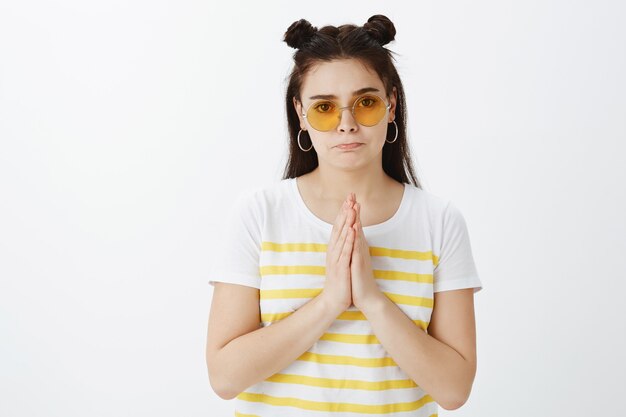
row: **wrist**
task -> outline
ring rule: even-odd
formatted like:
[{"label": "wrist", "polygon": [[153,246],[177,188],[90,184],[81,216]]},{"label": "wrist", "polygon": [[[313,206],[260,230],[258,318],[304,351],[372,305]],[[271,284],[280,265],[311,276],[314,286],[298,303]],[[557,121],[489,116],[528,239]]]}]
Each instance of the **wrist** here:
[{"label": "wrist", "polygon": [[378,314],[380,311],[384,309],[386,304],[390,301],[381,291],[374,296],[364,301],[357,307],[366,317],[372,315]]},{"label": "wrist", "polygon": [[319,303],[324,314],[331,314],[334,319],[346,310],[349,307],[345,307],[331,300],[326,296],[324,292],[323,292],[318,295]]}]

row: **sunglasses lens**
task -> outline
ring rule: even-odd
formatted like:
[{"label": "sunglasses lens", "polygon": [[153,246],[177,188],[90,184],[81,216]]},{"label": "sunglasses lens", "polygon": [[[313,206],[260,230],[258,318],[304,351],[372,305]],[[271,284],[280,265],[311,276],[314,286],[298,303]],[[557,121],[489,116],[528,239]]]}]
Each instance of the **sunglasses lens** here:
[{"label": "sunglasses lens", "polygon": [[[331,101],[322,100],[312,104],[307,113],[307,118],[312,127],[319,131],[328,131],[336,128],[339,124],[341,116],[341,111],[339,107]],[[373,95],[365,95],[359,97],[354,104],[354,115],[356,122],[364,126],[373,126],[379,123],[386,113],[386,106],[384,102],[380,97]]]},{"label": "sunglasses lens", "polygon": [[379,123],[386,113],[386,105],[380,98],[374,95],[366,95],[359,98],[355,104],[354,113],[355,111],[355,118],[358,123],[365,126],[373,126]]},{"label": "sunglasses lens", "polygon": [[337,106],[332,101],[320,101],[313,104],[307,112],[307,118],[312,127],[319,131],[326,131],[334,129],[339,124],[340,112]]}]

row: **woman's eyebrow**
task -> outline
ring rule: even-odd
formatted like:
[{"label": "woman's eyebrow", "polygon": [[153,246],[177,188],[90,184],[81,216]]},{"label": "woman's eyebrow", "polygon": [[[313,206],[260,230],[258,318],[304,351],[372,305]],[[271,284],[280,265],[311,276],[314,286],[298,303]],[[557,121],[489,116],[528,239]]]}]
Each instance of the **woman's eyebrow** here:
[{"label": "woman's eyebrow", "polygon": [[[353,96],[359,95],[368,92],[379,92],[379,90],[375,88],[371,87],[366,87],[360,89],[353,92]],[[334,95],[330,95],[326,94],[327,95],[315,95],[308,98],[311,99],[335,99],[338,97]]]}]

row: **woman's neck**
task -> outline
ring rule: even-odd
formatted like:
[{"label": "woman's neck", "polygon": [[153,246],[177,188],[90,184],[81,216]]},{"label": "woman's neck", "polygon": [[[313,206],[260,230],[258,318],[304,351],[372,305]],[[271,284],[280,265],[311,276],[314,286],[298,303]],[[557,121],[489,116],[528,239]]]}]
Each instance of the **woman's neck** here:
[{"label": "woman's neck", "polygon": [[317,199],[331,201],[342,201],[352,192],[356,194],[357,201],[367,201],[380,199],[385,193],[391,183],[396,181],[387,175],[382,168],[376,169],[369,167],[365,170],[359,171],[360,170],[351,171],[328,169],[319,166],[306,175],[311,187],[312,192]]}]

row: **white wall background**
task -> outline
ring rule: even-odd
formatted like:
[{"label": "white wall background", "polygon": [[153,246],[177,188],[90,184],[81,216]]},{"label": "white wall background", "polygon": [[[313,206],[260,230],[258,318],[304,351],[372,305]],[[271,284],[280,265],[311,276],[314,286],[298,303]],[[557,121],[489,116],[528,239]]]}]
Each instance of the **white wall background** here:
[{"label": "white wall background", "polygon": [[218,398],[209,387],[204,355],[207,320],[212,291],[206,276],[223,218],[240,189],[279,180],[286,160],[286,126],[283,97],[293,51],[281,39],[291,22],[306,17],[313,25],[363,23],[373,14],[384,13],[397,25],[396,41],[387,46],[399,54],[397,65],[406,88],[411,146],[423,188],[454,200],[466,217],[477,267],[485,288],[476,298],[479,363],[472,396],[460,410],[440,412],[441,416],[617,416],[624,389],[626,242],[625,144],[626,140],[626,6],[620,1],[595,1],[291,2],[215,2],[159,0],[90,2],[21,0],[0,2],[0,416],[228,416],[234,404]]}]

